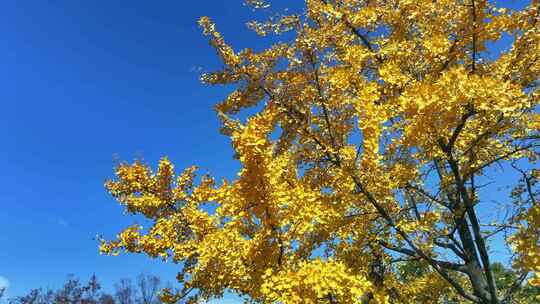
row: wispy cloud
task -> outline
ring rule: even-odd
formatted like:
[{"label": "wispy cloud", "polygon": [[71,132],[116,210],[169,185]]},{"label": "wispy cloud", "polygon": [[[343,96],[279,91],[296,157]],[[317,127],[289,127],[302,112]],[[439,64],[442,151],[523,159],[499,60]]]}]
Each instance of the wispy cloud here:
[{"label": "wispy cloud", "polygon": [[[5,297],[7,292],[7,291],[9,287],[10,283],[8,279],[0,275],[0,289],[5,289],[4,294]],[[1,300],[0,298],[0,302],[1,304]]]},{"label": "wispy cloud", "polygon": [[9,286],[9,280],[6,278],[0,275],[0,288],[8,288]]}]

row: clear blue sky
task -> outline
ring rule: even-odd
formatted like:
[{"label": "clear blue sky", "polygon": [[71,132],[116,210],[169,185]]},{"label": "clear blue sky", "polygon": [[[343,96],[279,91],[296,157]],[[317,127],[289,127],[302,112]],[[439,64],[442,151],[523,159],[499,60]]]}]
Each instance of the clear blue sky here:
[{"label": "clear blue sky", "polygon": [[[195,163],[218,176],[233,176],[236,165],[232,158],[228,140],[217,133],[218,121],[211,106],[226,95],[227,89],[205,87],[198,81],[199,67],[209,71],[219,66],[219,61],[198,28],[196,21],[201,15],[209,15],[215,20],[229,42],[239,47],[252,46],[257,37],[243,26],[253,15],[239,0],[157,1],[81,1],[29,1],[5,0],[0,3],[0,137],[1,141],[0,158],[0,276],[10,281],[10,295],[19,295],[35,286],[58,286],[70,272],[87,279],[94,272],[107,287],[122,277],[133,277],[140,272],[152,272],[172,281],[177,270],[174,265],[151,262],[144,256],[103,257],[99,255],[94,237],[98,232],[109,237],[133,222],[111,198],[103,188],[103,181],[112,175],[113,157],[128,161],[141,156],[152,164],[163,155],[168,155],[180,169]],[[522,5],[525,1],[503,1],[512,6]]]},{"label": "clear blue sky", "polygon": [[213,17],[232,44],[245,45],[256,36],[244,27],[252,12],[239,1],[199,0],[195,1],[20,1],[3,1],[0,5],[0,98],[3,107],[0,113],[0,166],[3,172],[0,176],[0,275],[10,281],[10,295],[18,295],[33,287],[60,284],[70,272],[85,278],[95,272],[105,285],[110,286],[121,277],[133,277],[141,271],[152,272],[173,280],[176,269],[175,265],[152,262],[141,256],[106,257],[98,255],[97,243],[93,238],[98,232],[110,237],[135,219],[123,215],[122,208],[113,201],[103,187],[104,180],[112,175],[113,157],[129,161],[139,156],[152,163],[163,155],[168,155],[180,169],[195,163],[219,176],[233,176],[235,167],[228,139],[218,134],[218,121],[211,106],[226,95],[226,89],[206,87],[199,82],[198,68],[215,69],[220,64],[213,50],[202,35],[196,21],[202,14]]}]

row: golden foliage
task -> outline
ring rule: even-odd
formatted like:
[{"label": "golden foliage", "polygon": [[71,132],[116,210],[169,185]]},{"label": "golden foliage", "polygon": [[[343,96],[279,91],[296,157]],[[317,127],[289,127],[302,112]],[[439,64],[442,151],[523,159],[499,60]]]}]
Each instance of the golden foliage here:
[{"label": "golden foliage", "polygon": [[[231,84],[237,89],[214,108],[223,122],[222,132],[230,138],[241,167],[235,180],[217,183],[209,176],[197,177],[195,166],[176,176],[170,160],[162,158],[156,172],[141,162],[117,166],[115,179],[106,183],[107,190],[131,213],[143,215],[150,220],[150,227],[131,226],[118,235],[117,241],[102,241],[101,252],[115,255],[121,250],[146,254],[183,264],[178,278],[195,299],[221,296],[226,289],[264,303],[441,303],[445,299],[464,299],[478,303],[499,303],[506,295],[494,285],[489,263],[491,254],[477,208],[492,208],[483,199],[475,181],[497,164],[526,163],[525,177],[537,161],[540,133],[539,99],[540,47],[539,4],[535,1],[521,11],[501,10],[488,1],[426,0],[347,0],[337,1],[307,0],[305,13],[248,23],[261,36],[294,32],[294,37],[257,53],[250,49],[235,52],[207,16],[198,21],[224,64],[224,69],[201,76],[207,84]],[[540,213],[538,191],[521,191],[515,201],[513,218],[495,224],[511,230],[516,272],[537,274],[529,282],[540,287]],[[421,260],[425,271],[405,284],[398,271],[401,261]],[[504,39],[503,35],[513,35],[512,48],[492,56],[489,44]],[[243,109],[258,106],[262,109],[243,123],[237,116]],[[180,297],[166,290],[162,298],[173,303]],[[268,9],[266,1],[248,1],[251,6]]]}]

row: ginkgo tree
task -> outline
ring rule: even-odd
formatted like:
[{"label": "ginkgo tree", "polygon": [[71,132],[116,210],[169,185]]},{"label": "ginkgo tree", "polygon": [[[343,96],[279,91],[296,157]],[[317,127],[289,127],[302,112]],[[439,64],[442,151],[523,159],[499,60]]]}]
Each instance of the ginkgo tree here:
[{"label": "ginkgo tree", "polygon": [[[163,291],[163,301],[176,302],[220,297],[227,290],[256,303],[520,303],[517,291],[523,286],[540,286],[540,171],[536,165],[540,152],[539,78],[540,72],[540,10],[538,0],[533,0],[520,10],[506,10],[487,0],[306,0],[302,13],[274,15],[265,20],[247,23],[263,40],[280,41],[259,52],[250,49],[234,50],[207,16],[198,21],[224,64],[221,70],[204,74],[201,79],[208,84],[233,86],[235,90],[214,107],[222,122],[221,132],[229,137],[241,166],[236,179],[218,181],[192,167],[176,174],[169,159],[163,158],[155,170],[140,161],[118,165],[115,178],[105,183],[108,190],[129,212],[147,217],[149,227],[134,225],[122,231],[115,240],[102,240],[101,249],[104,253],[134,252],[177,262],[182,292]],[[503,250],[513,274],[503,284],[492,266]],[[256,9],[271,10],[267,2],[246,1]],[[494,203],[493,190],[510,186],[512,191],[501,191]]]}]

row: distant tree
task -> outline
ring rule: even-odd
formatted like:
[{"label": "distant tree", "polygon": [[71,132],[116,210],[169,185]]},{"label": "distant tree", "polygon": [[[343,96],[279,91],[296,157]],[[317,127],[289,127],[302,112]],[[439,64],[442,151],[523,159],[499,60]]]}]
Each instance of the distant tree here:
[{"label": "distant tree", "polygon": [[[135,285],[129,278],[121,279],[118,283],[114,284],[114,296],[102,291],[102,287],[95,274],[92,275],[87,283],[83,285],[80,279],[72,275],[68,275],[66,282],[58,290],[38,288],[31,289],[26,295],[16,297],[7,300],[9,304],[155,304],[162,303],[159,298],[161,279],[157,276],[149,274],[141,274],[137,276]],[[180,291],[167,284],[167,290],[173,292],[176,296]],[[5,288],[0,288],[0,301],[5,295]]]},{"label": "distant tree", "polygon": [[158,299],[157,295],[159,291],[160,285],[160,278],[154,275],[148,274],[140,274],[137,278],[136,285],[140,294],[140,298],[137,300],[142,304],[151,304],[158,303]]},{"label": "distant tree", "polygon": [[83,301],[87,301],[87,303],[96,303],[99,301],[101,294],[100,289],[101,291],[101,284],[99,283],[95,274],[93,274],[84,289],[86,296],[87,297],[83,299]]},{"label": "distant tree", "polygon": [[73,276],[69,276],[68,280],[60,290],[56,294],[55,299],[55,303],[60,304],[71,304],[75,303],[86,304],[93,304],[98,303],[101,294],[100,292],[101,286],[94,273],[86,285],[82,285],[79,279]]},{"label": "distant tree", "polygon": [[102,294],[99,299],[99,304],[115,304],[115,302],[114,297],[108,294]]},{"label": "distant tree", "polygon": [[53,291],[49,289],[45,290],[40,288],[30,289],[30,292],[26,295],[18,297],[8,300],[8,303],[13,304],[50,304],[54,303],[55,296]]},{"label": "distant tree", "polygon": [[115,284],[115,300],[116,298],[118,304],[135,304],[135,290],[131,280],[126,278],[122,279],[121,279],[119,283]]},{"label": "distant tree", "polygon": [[57,290],[37,288],[31,290],[28,294],[11,299],[8,300],[8,303],[13,304],[115,304],[113,297],[101,291],[101,286],[96,276],[93,274],[87,284],[83,285],[79,279],[73,275],[69,275],[66,281],[61,288]]},{"label": "distant tree", "polygon": [[68,275],[68,280],[59,291],[55,294],[55,302],[59,304],[77,303],[81,302],[83,296],[84,290],[80,283],[79,279],[72,275]]}]

